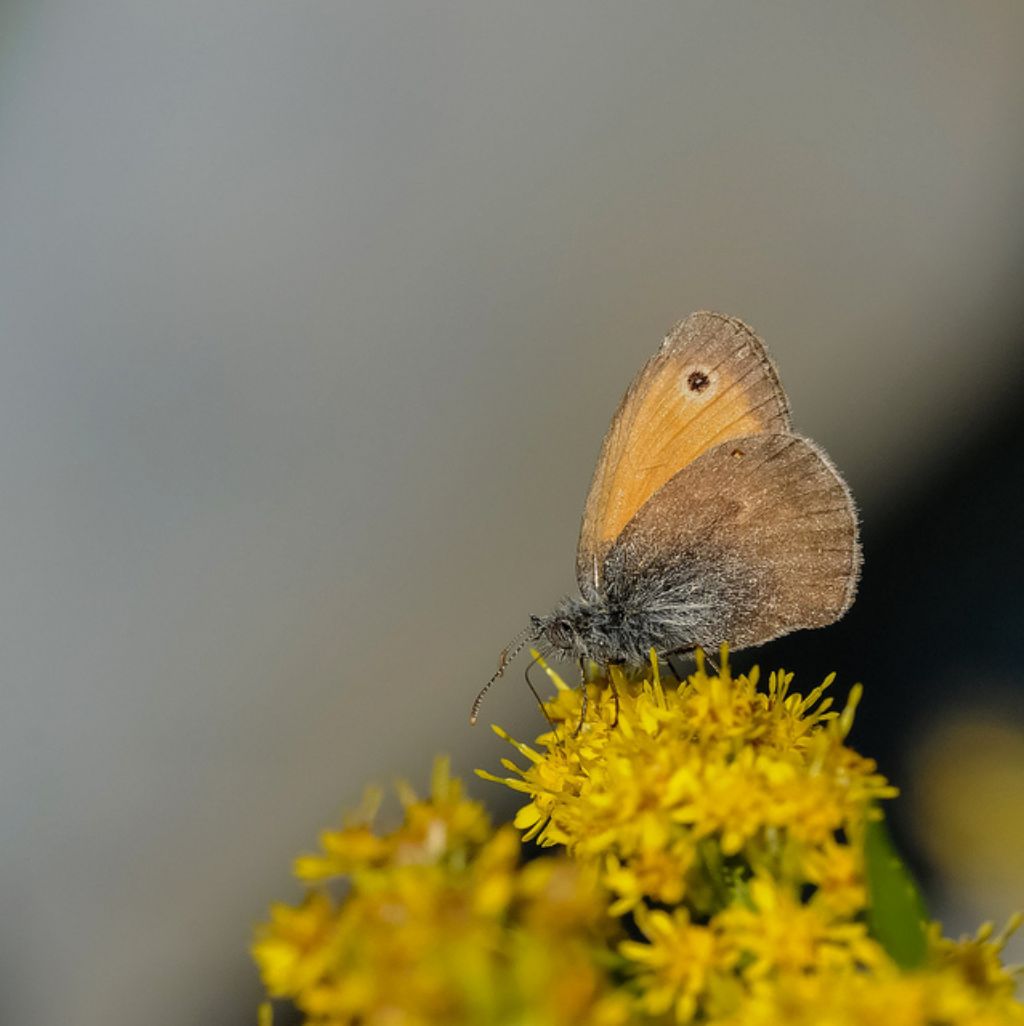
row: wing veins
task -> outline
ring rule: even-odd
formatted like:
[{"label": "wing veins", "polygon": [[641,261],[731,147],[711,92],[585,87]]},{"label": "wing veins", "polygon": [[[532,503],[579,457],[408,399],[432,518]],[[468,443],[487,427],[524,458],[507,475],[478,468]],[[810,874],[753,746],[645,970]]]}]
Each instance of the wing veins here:
[{"label": "wing veins", "polygon": [[[731,392],[759,368],[755,365],[742,375],[736,379],[724,390],[718,393],[696,411],[684,424],[679,424],[669,440],[673,443],[686,433],[692,424],[706,414],[714,405]],[[669,415],[668,411],[661,413],[661,420],[667,419]],[[749,410],[744,415],[749,415]]]}]

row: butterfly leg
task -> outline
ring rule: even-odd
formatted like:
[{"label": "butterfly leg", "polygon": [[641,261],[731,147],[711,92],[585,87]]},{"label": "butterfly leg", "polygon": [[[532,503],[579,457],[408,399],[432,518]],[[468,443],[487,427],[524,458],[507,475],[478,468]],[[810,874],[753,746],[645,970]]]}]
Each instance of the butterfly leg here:
[{"label": "butterfly leg", "polygon": [[533,657],[527,666],[524,672],[525,681],[553,732],[556,730],[555,725],[547,711],[546,707],[536,688],[530,678],[530,671],[539,662],[540,656],[538,655]]},{"label": "butterfly leg", "polygon": [[693,656],[698,649],[703,653],[704,661],[716,675],[720,673],[720,669],[717,660],[709,654],[709,647],[701,645],[693,644],[664,653],[665,658],[673,672],[680,681],[684,679],[684,675],[680,672],[677,664],[679,660],[673,661],[672,657],[685,656]]},{"label": "butterfly leg", "polygon": [[582,730],[585,721],[586,715],[588,709],[589,699],[586,680],[581,681],[581,692],[582,696],[580,716],[579,721],[573,733],[574,738],[578,737]]},{"label": "butterfly leg", "polygon": [[619,694],[613,679],[609,675],[609,680],[608,682],[612,692],[614,703],[614,717],[610,726],[613,728],[617,727],[620,713],[620,699]]},{"label": "butterfly leg", "polygon": [[720,668],[716,659],[708,654],[709,649],[704,646],[698,646],[704,654],[704,662],[709,665],[716,675],[720,675]]},{"label": "butterfly leg", "polygon": [[684,670],[679,669],[682,665],[685,670],[685,664],[681,662],[679,657],[692,656],[697,646],[695,645],[687,645],[664,653],[665,660],[678,681],[682,682],[687,676]]},{"label": "butterfly leg", "polygon": [[685,676],[681,662],[678,655],[673,653],[666,654],[665,659],[677,680],[681,682]]}]

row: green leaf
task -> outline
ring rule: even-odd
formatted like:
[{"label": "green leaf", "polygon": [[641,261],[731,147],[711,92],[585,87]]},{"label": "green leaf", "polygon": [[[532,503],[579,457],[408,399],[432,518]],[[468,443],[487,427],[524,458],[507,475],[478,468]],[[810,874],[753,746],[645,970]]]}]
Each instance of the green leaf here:
[{"label": "green leaf", "polygon": [[919,966],[924,962],[927,951],[926,927],[928,916],[924,900],[916,881],[897,852],[883,818],[868,823],[865,840],[865,860],[869,899],[868,922],[870,932],[899,966],[908,969]]}]

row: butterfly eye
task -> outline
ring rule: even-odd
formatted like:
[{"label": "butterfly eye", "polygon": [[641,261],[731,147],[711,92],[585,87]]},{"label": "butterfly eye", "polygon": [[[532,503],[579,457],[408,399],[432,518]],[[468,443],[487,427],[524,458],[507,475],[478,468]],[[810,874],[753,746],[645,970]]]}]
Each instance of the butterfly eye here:
[{"label": "butterfly eye", "polygon": [[694,370],[687,376],[687,386],[691,392],[699,394],[705,391],[710,385],[710,378],[703,370]]},{"label": "butterfly eye", "polygon": [[546,632],[549,640],[558,648],[569,648],[572,643],[573,632],[571,623],[565,617],[555,617],[548,623]]}]

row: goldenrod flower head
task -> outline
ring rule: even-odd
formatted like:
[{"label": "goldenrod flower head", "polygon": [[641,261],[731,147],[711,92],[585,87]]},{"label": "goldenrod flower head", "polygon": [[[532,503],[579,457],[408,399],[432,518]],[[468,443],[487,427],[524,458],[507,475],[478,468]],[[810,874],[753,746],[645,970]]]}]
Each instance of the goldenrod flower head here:
[{"label": "goldenrod flower head", "polygon": [[757,669],[733,679],[723,651],[722,670],[710,675],[699,657],[696,672],[683,682],[663,682],[656,661],[642,681],[629,681],[614,668],[609,682],[590,686],[591,715],[580,725],[582,697],[548,669],[559,690],[545,709],[556,728],[540,737],[536,748],[518,743],[496,728],[529,762],[524,768],[504,761],[514,777],[495,778],[530,797],[514,822],[541,845],[564,845],[577,860],[601,864],[607,885],[619,896],[613,911],[621,913],[649,899],[670,905],[686,897],[709,909],[721,898],[708,890],[707,859],[778,869],[787,877],[816,885],[836,907],[849,909],[862,903],[862,883],[855,842],[875,802],[897,793],[867,760],[844,744],[861,690],[854,687],[845,711],[838,713],[826,695],[832,676],[805,697],[789,692],[792,674],[772,673],[766,688],[760,687]]},{"label": "goldenrod flower head", "polygon": [[636,914],[636,922],[645,942],[625,941],[620,945],[621,954],[629,961],[640,992],[638,1006],[644,1013],[656,1017],[670,1012],[675,1022],[688,1023],[693,1019],[716,987],[724,988],[738,961],[739,953],[713,924],[694,923],[686,907],[670,911],[639,908]]},{"label": "goldenrod flower head", "polygon": [[716,1026],[882,1026],[1018,1026],[1024,1022],[1024,1005],[1010,998],[967,985],[957,974],[940,968],[901,973],[890,967],[871,973],[792,973],[758,984],[730,1014],[714,1019]]},{"label": "goldenrod flower head", "polygon": [[[846,745],[860,688],[840,713],[826,693],[831,677],[804,697],[790,691],[791,676],[779,671],[762,686],[756,670],[733,679],[723,653],[722,670],[708,673],[702,660],[687,681],[662,681],[657,663],[639,680],[618,672],[589,690],[590,712],[582,718],[582,697],[551,672],[559,691],[546,709],[554,727],[532,747],[505,737],[527,761],[523,767],[505,759],[506,778],[480,773],[528,796],[513,825],[494,830],[482,805],[469,799],[439,759],[428,799],[401,785],[402,821],[390,832],[373,825],[381,794],[373,791],[340,829],[323,833],[319,852],[299,857],[294,868],[308,892],[297,905],[276,904],[252,947],[269,997],[292,1001],[308,1026],[560,1026],[582,1022],[599,1026],[990,1026],[1024,1026],[1024,1006],[1015,998],[1016,977],[1000,960],[1007,935],[985,926],[975,937],[952,942],[928,924],[919,892],[888,838],[878,802],[896,794],[874,766]],[[519,830],[546,848],[564,848],[523,863]],[[272,1026],[272,1006],[262,1006],[259,1026]]]},{"label": "goldenrod flower head", "polygon": [[[546,859],[520,866],[520,843],[512,826],[493,831],[483,807],[463,796],[460,784],[449,777],[446,762],[438,761],[431,797],[421,801],[406,786],[400,789],[404,810],[402,825],[390,833],[376,834],[371,826],[376,796],[341,830],[324,833],[321,854],[298,859],[296,874],[315,885],[298,906],[273,905],[270,922],[259,927],[253,951],[269,996],[290,999],[312,1023],[334,1026],[345,1024],[467,1024],[529,1021],[554,1026],[585,1021],[611,1026],[625,1022],[630,1008],[629,996],[612,988],[599,956],[616,928],[594,873],[562,859]],[[325,886],[327,879],[341,876],[348,892],[335,898]]]},{"label": "goldenrod flower head", "polygon": [[699,1016],[712,1019],[738,1007],[756,993],[763,982],[807,973],[844,974],[886,968],[891,964],[881,946],[867,935],[865,924],[834,915],[826,905],[817,901],[802,902],[796,893],[763,875],[750,881],[723,910],[697,922],[685,906],[670,912],[639,907],[634,918],[644,941],[623,941],[619,948],[640,990],[639,1007],[653,1016],[671,1011],[675,1023],[688,1023]]},{"label": "goldenrod flower head", "polygon": [[929,941],[934,963],[959,976],[966,984],[996,998],[1012,1000],[1018,988],[1020,972],[1007,969],[1001,962],[1001,955],[1008,939],[1024,922],[1024,915],[1017,913],[1009,921],[1003,930],[996,935],[993,923],[985,923],[973,937],[962,937],[958,942],[943,938],[937,924],[931,924]]},{"label": "goldenrod flower head", "polygon": [[741,973],[746,980],[755,981],[770,976],[817,971],[845,971],[875,968],[886,964],[887,958],[882,947],[868,936],[866,925],[862,922],[834,915],[825,903],[813,899],[802,901],[793,886],[781,884],[767,875],[760,874],[746,884],[746,900],[736,901],[717,915],[716,926],[729,940],[731,946],[743,954]]},{"label": "goldenrod flower head", "polygon": [[429,863],[444,859],[464,859],[467,850],[482,843],[491,833],[490,820],[482,805],[464,798],[461,782],[450,777],[447,760],[438,760],[434,769],[430,799],[422,800],[404,783],[399,783],[398,791],[404,810],[404,820],[397,830],[382,836],[374,831],[373,824],[382,796],[377,789],[369,789],[359,810],[348,817],[343,829],[323,832],[320,838],[322,853],[299,856],[295,863],[295,873],[301,879],[312,882],[329,879],[399,863]]},{"label": "goldenrod flower head", "polygon": [[959,945],[933,937],[927,964],[909,974],[869,931],[865,854],[869,826],[880,814],[877,803],[896,794],[874,765],[845,744],[861,690],[855,686],[844,710],[835,710],[827,693],[832,677],[804,697],[790,692],[792,676],[779,670],[762,688],[757,669],[733,679],[724,650],[721,670],[710,674],[699,656],[696,670],[686,681],[663,681],[656,661],[640,680],[618,673],[588,689],[590,713],[581,720],[583,697],[545,666],[559,690],[545,708],[554,728],[528,747],[495,728],[526,760],[525,767],[503,759],[510,776],[482,775],[528,795],[514,823],[542,846],[564,846],[577,863],[594,867],[614,898],[611,915],[631,913],[638,936],[618,945],[641,1021],[864,1024],[989,1023],[987,1016],[1021,1009],[1012,999],[1012,977],[998,962],[1002,941],[985,934]]}]

